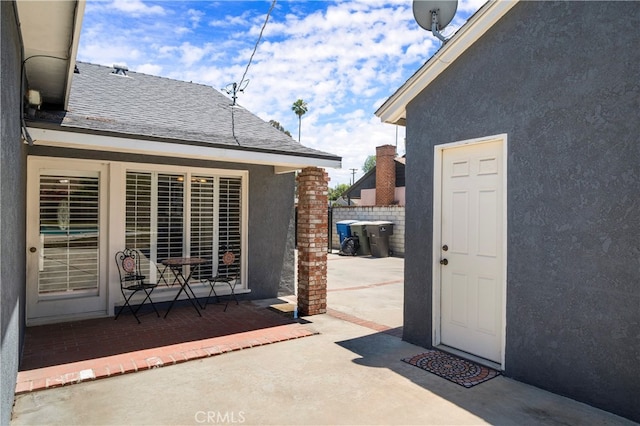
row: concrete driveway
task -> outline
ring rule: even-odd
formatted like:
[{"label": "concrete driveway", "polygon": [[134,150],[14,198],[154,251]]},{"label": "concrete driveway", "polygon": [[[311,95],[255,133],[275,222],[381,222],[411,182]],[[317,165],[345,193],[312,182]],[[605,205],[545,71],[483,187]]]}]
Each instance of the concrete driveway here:
[{"label": "concrete driveway", "polygon": [[[457,424],[544,425],[635,424],[614,415],[503,377],[499,377],[467,389],[402,362],[401,358],[421,353],[424,349],[407,343],[396,337],[402,322],[403,258],[351,258],[330,254],[328,266],[328,314],[302,318],[320,334],[312,336],[225,354],[151,370],[21,395],[16,400],[12,425],[41,424],[108,424],[188,425],[211,424],[325,425]],[[275,301],[263,301],[267,306]]]}]

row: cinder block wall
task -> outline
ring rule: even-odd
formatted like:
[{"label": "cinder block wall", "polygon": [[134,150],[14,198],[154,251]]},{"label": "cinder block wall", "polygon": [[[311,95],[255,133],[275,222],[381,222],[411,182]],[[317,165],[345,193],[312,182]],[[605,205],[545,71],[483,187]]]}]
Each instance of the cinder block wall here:
[{"label": "cinder block wall", "polygon": [[354,207],[352,206],[344,207],[334,207],[333,211],[331,227],[332,233],[331,247],[336,250],[340,249],[339,237],[337,233],[336,225],[337,221],[348,220],[377,221],[388,221],[394,224],[393,234],[389,239],[389,246],[393,256],[403,257],[405,252],[404,248],[405,232],[405,206],[360,206]]}]

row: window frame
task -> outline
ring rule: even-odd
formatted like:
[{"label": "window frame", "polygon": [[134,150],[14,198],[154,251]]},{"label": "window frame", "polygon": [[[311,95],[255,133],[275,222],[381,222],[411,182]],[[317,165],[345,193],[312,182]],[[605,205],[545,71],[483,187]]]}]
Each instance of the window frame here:
[{"label": "window frame", "polygon": [[[118,164],[121,169],[121,205],[122,218],[126,218],[126,199],[127,177],[128,172],[141,173],[164,174],[180,175],[184,176],[183,199],[183,240],[182,251],[184,256],[189,256],[191,251],[191,221],[192,185],[191,176],[209,176],[214,177],[216,183],[214,188],[216,203],[220,202],[219,193],[219,183],[221,178],[240,179],[240,280],[237,285],[236,291],[248,291],[247,267],[248,215],[248,189],[249,171],[243,170],[177,166],[122,162]],[[126,228],[124,224],[125,220],[122,225],[122,232],[120,237],[124,246],[126,239]],[[159,277],[159,272],[152,267],[150,279],[154,280]],[[215,221],[219,219],[220,206],[217,204],[215,208]],[[152,224],[157,218],[157,204],[151,208],[156,217],[152,219]],[[219,248],[220,243],[217,231],[214,236],[216,244]],[[157,179],[152,179],[152,188],[156,189]],[[217,265],[217,259],[213,259],[214,272]]]}]

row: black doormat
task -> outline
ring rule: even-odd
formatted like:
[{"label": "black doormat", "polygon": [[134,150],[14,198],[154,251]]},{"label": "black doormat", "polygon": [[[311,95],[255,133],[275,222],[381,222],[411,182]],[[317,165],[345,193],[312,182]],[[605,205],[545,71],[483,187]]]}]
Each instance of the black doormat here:
[{"label": "black doormat", "polygon": [[427,352],[419,354],[409,358],[401,359],[405,362],[437,375],[462,386],[469,388],[498,376],[501,373],[495,370],[463,359],[447,353],[435,350],[428,350]]}]

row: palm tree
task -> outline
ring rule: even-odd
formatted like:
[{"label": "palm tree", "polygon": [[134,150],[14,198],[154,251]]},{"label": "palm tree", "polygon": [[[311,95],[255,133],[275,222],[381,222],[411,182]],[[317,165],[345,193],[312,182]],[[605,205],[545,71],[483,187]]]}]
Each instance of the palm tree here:
[{"label": "palm tree", "polygon": [[275,128],[286,134],[287,136],[291,137],[291,136],[290,132],[283,127],[278,121],[272,119],[270,120],[269,121],[269,125],[270,124]]},{"label": "palm tree", "polygon": [[303,114],[304,115],[308,110],[308,107],[306,101],[305,103],[302,99],[298,99],[293,103],[292,107],[292,111],[298,116],[299,120],[299,137],[298,139],[300,143],[301,118]]}]

